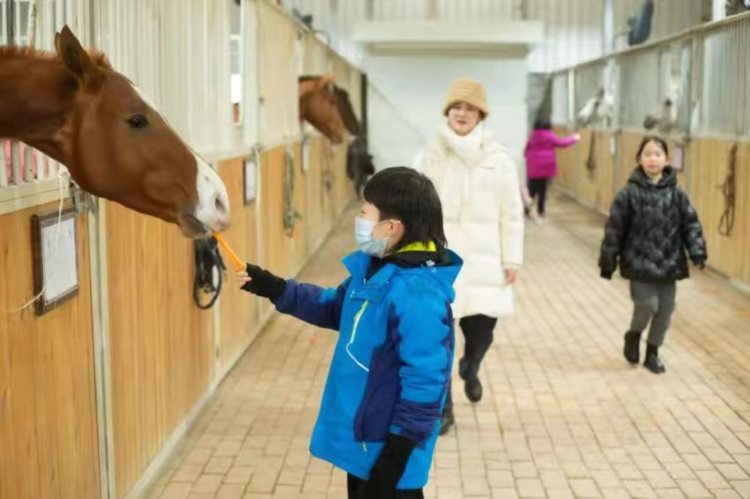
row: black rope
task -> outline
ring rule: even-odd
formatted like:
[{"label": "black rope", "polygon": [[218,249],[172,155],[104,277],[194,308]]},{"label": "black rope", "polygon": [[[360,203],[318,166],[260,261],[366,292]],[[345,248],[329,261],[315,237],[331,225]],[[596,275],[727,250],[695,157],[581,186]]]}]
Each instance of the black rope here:
[{"label": "black rope", "polygon": [[736,182],[736,168],[738,152],[738,144],[734,143],[730,150],[727,163],[727,170],[724,182],[719,187],[724,198],[724,209],[719,222],[719,234],[729,237],[733,229],[735,220]]},{"label": "black rope", "polygon": [[[194,240],[195,261],[195,273],[193,291],[193,297],[196,304],[199,308],[205,310],[211,308],[215,303],[219,296],[222,287],[223,279],[223,273],[226,269],[218,249],[216,240],[213,236],[208,238]],[[201,294],[213,295],[207,304],[203,304],[201,300]]]},{"label": "black rope", "polygon": [[588,156],[585,163],[589,176],[589,177],[593,178],[596,167],[595,148],[596,133],[593,129],[591,132],[591,137],[589,147]]},{"label": "black rope", "polygon": [[287,150],[285,160],[285,168],[283,192],[283,225],[286,235],[291,238],[294,234],[294,230],[297,220],[302,218],[301,214],[295,210],[294,205],[295,173],[295,166],[293,152]]}]

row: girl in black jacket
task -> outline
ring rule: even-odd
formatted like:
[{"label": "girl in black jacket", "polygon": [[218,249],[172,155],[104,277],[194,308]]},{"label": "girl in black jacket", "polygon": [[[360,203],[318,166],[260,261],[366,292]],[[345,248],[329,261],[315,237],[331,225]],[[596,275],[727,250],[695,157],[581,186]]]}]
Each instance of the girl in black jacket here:
[{"label": "girl in black jacket", "polygon": [[619,263],[621,276],[630,280],[630,293],[635,306],[630,328],[625,335],[624,356],[632,364],[639,363],[639,345],[642,332],[650,322],[644,366],[656,374],[665,372],[665,368],[658,355],[658,349],[663,342],[674,307],[677,280],[689,277],[687,257],[702,270],[707,258],[706,247],[698,217],[686,194],[678,185],[675,171],[668,164],[668,146],[662,138],[649,136],[643,139],[636,157],[638,164],[625,187],[619,191],[612,205],[606,225],[599,262],[602,278],[610,279]]}]

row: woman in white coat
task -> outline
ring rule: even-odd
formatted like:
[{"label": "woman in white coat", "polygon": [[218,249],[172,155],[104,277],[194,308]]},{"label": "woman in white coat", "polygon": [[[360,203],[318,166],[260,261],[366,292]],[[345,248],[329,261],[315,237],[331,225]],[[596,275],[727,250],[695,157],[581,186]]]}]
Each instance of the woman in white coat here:
[{"label": "woman in white coat", "polygon": [[[465,354],[459,361],[459,375],[464,381],[464,391],[470,401],[477,402],[482,399],[482,386],[478,376],[481,361],[493,341],[493,331],[499,317],[511,315],[513,308],[512,285],[522,264],[524,229],[523,207],[517,170],[504,148],[493,138],[482,122],[489,114],[483,84],[464,77],[452,83],[443,110],[447,120],[441,124],[437,139],[428,145],[422,153],[418,167],[433,180],[441,199],[449,247],[463,257],[464,265],[455,285],[456,299],[453,309],[465,339]],[[441,433],[445,433],[454,423],[452,399],[450,390],[441,421]]]}]

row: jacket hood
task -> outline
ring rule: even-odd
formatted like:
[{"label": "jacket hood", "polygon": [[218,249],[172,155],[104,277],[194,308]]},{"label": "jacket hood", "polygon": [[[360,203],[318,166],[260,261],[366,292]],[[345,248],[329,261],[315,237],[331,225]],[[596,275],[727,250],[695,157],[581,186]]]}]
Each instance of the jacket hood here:
[{"label": "jacket hood", "polygon": [[662,178],[655,185],[644,171],[641,166],[637,166],[634,170],[629,178],[628,182],[632,183],[644,188],[663,188],[675,186],[677,183],[677,178],[676,171],[670,166],[665,167],[662,173]]}]

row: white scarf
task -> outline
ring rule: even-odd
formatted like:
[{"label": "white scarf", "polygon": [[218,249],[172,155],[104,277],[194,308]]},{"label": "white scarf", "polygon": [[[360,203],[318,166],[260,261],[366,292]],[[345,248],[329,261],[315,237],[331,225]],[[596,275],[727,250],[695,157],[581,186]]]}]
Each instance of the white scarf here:
[{"label": "white scarf", "polygon": [[485,138],[485,130],[481,122],[468,134],[464,136],[459,135],[449,126],[447,122],[442,122],[439,128],[439,133],[443,142],[452,152],[458,156],[469,166],[475,166],[482,157],[483,152],[482,148]]}]

